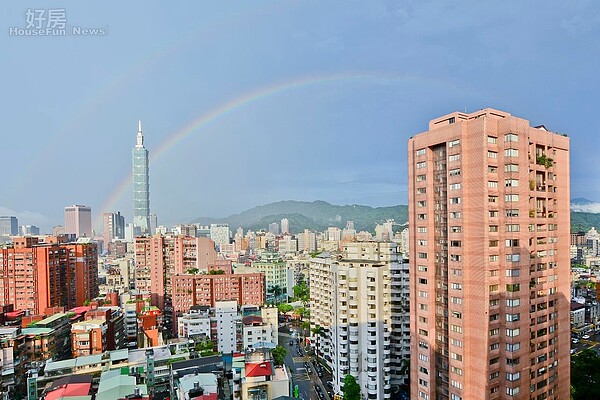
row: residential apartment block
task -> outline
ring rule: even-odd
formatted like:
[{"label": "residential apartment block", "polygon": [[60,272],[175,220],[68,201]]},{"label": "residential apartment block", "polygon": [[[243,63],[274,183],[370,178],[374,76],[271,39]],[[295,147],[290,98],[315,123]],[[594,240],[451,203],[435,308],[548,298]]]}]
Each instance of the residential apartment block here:
[{"label": "residential apartment block", "polygon": [[569,285],[569,138],[549,131],[543,126],[531,127],[528,121],[498,110],[485,109],[471,114],[456,112],[430,121],[428,131],[412,137],[408,143],[409,175],[409,209],[411,281],[411,394],[418,399],[568,399],[570,386]]},{"label": "residential apartment block", "polygon": [[88,239],[82,239],[74,243],[65,243],[61,237],[46,237],[44,242],[40,242],[37,237],[15,237],[12,244],[0,248],[0,299],[3,304],[13,304],[16,310],[28,310],[33,314],[43,314],[46,308],[61,306],[69,308],[83,305],[84,301],[94,298],[98,295],[98,257],[96,244]]},{"label": "residential apartment block", "polygon": [[[392,377],[397,384],[403,383],[406,376],[400,376],[400,368],[392,370],[392,359],[399,363],[408,356],[407,342],[409,338],[401,323],[408,320],[408,308],[393,307],[392,293],[394,293],[394,302],[398,302],[401,296],[405,297],[403,304],[408,302],[407,288],[396,283],[392,291],[392,281],[406,269],[394,243],[382,242],[346,242],[339,257],[325,254],[312,258],[309,271],[311,307],[311,329],[323,327],[323,336],[314,335],[311,339],[318,353],[331,366],[334,392],[340,394],[344,378],[348,373],[356,377],[364,397],[368,399],[391,399]],[[391,326],[395,321],[401,324],[400,328],[394,331]],[[392,355],[393,350],[399,350],[398,354]]]}]

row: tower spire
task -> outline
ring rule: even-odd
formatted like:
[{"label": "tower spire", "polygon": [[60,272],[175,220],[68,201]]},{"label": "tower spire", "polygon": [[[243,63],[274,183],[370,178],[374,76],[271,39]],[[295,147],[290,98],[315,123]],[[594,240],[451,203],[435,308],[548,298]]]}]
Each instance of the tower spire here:
[{"label": "tower spire", "polygon": [[137,142],[136,147],[143,147],[143,142],[142,125],[141,120],[138,121],[138,125]]}]

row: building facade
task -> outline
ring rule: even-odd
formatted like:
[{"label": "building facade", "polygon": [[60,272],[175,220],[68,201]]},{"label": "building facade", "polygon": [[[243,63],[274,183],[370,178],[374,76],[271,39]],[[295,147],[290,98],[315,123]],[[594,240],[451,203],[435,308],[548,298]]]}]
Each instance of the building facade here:
[{"label": "building facade", "polygon": [[149,186],[149,162],[148,151],[144,146],[144,140],[142,130],[141,121],[138,122],[138,130],[136,144],[132,151],[132,165],[133,187],[133,225],[143,234],[151,234],[150,227],[150,209]]},{"label": "building facade", "polygon": [[531,127],[528,121],[498,110],[484,109],[471,114],[453,113],[430,121],[428,131],[412,137],[408,144],[409,174],[409,212],[411,280],[411,393],[418,399],[496,399],[503,398],[568,399],[570,386],[569,285],[569,138],[547,131],[543,126]]},{"label": "building facade", "polygon": [[109,245],[114,239],[125,239],[125,221],[124,216],[121,215],[120,212],[110,212],[108,213],[103,213],[103,234],[105,250]]},{"label": "building facade", "polygon": [[[367,399],[390,399],[392,391],[392,335],[401,336],[403,331],[392,332],[391,280],[392,265],[397,270],[399,261],[395,243],[381,242],[350,242],[345,243],[340,257],[322,255],[311,259],[309,277],[311,289],[310,294],[311,313],[310,318],[311,332],[319,328],[323,329],[321,335],[312,334],[311,341],[320,357],[328,363],[332,370],[333,389],[335,393],[340,394],[346,374],[354,375],[361,388],[361,394]],[[402,337],[394,339],[402,342]],[[409,318],[406,311],[404,317]]]},{"label": "building facade", "polygon": [[98,296],[98,257],[96,244],[90,241],[81,240],[75,243],[65,243],[56,237],[46,237],[46,243],[40,243],[36,237],[16,237],[13,245],[0,248],[0,267],[2,272],[0,278],[0,298],[3,304],[13,304],[16,310],[29,310],[34,314],[43,314],[46,308],[61,306],[71,308],[82,305],[86,301]]},{"label": "building facade", "polygon": [[77,238],[82,237],[92,238],[92,216],[90,207],[82,205],[65,206],[65,222],[64,233],[66,234],[75,235]]},{"label": "building facade", "polygon": [[18,235],[18,221],[17,217],[13,216],[0,216],[0,236],[13,236]]}]

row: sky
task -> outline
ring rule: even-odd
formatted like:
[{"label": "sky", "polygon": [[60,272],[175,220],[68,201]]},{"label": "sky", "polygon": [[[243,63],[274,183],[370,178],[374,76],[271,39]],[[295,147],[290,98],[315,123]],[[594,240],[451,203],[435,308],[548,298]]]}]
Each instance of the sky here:
[{"label": "sky", "polygon": [[[0,5],[0,144],[3,174],[0,186],[0,214],[17,215],[20,224],[38,225],[45,231],[64,222],[64,206],[72,204],[91,205],[97,229],[103,212],[118,211],[132,219],[131,149],[135,145],[138,119],[142,121],[146,147],[150,153],[150,207],[161,225],[184,223],[201,216],[223,217],[278,200],[294,200],[381,206],[407,204],[407,139],[426,130],[430,119],[455,111],[473,112],[486,107],[497,108],[571,137],[571,196],[600,201],[600,175],[596,172],[600,75],[600,3],[593,1],[418,1],[178,1],[4,2]],[[48,15],[62,9],[70,36],[18,36],[28,24],[48,24]]]}]

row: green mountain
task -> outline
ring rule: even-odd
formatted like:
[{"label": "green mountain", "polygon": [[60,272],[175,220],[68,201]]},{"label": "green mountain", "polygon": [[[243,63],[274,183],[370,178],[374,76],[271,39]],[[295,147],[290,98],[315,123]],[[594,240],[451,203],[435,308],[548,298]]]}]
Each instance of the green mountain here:
[{"label": "green mountain", "polygon": [[[408,220],[408,207],[404,205],[381,207],[374,207],[358,205],[335,205],[322,201],[306,202],[289,200],[277,202],[256,207],[243,212],[219,219],[211,218],[199,218],[191,222],[206,225],[213,223],[227,223],[233,230],[240,226],[246,229],[250,229],[255,231],[268,229],[268,225],[273,222],[280,223],[281,219],[288,218],[291,233],[297,233],[307,229],[318,231],[322,231],[333,225],[343,229],[348,221],[353,221],[357,231],[367,231],[374,232],[375,226],[389,219],[394,219],[397,224],[405,224]],[[600,213],[577,212],[571,211],[571,228],[572,232],[586,231],[593,227],[600,228]]]},{"label": "green mountain", "polygon": [[307,229],[322,231],[333,225],[343,229],[348,221],[353,221],[356,231],[374,231],[376,224],[384,222],[388,219],[393,219],[400,224],[407,223],[407,206],[403,205],[384,207],[374,207],[358,205],[333,205],[323,201],[306,202],[298,201],[282,201],[256,207],[249,210],[220,219],[208,218],[198,218],[192,222],[207,225],[213,223],[228,223],[231,228],[235,229],[240,226],[246,229],[258,230],[262,229],[267,230],[269,223],[280,222],[282,218],[288,218],[291,233],[297,233]]}]

